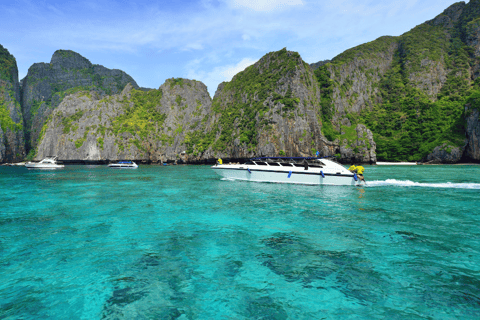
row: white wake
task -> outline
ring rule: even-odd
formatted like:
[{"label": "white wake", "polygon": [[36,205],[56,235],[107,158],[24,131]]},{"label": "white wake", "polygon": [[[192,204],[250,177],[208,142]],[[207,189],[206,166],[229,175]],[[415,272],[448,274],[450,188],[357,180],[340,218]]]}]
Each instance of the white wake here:
[{"label": "white wake", "polygon": [[415,182],[408,180],[404,180],[388,179],[384,181],[367,181],[366,187],[392,186],[405,187],[415,187],[438,188],[443,188],[464,189],[480,189],[480,183],[453,183],[449,182],[443,183],[425,183]]}]

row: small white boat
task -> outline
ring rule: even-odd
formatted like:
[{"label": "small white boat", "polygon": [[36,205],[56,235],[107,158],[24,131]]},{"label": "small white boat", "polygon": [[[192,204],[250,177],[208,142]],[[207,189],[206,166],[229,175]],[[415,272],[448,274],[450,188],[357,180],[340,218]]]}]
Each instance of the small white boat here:
[{"label": "small white boat", "polygon": [[287,183],[315,185],[352,185],[352,186],[364,184],[356,175],[337,162],[323,158],[285,157],[264,157],[252,159],[244,164],[217,164],[211,167],[215,172],[226,179],[262,182]]},{"label": "small white boat", "polygon": [[109,164],[108,166],[112,168],[138,168],[138,165],[133,161],[118,161],[120,162]]},{"label": "small white boat", "polygon": [[55,156],[49,156],[51,157],[47,157],[39,162],[29,162],[25,164],[25,168],[26,167],[30,169],[53,169],[64,168],[64,164],[57,164],[57,157]]}]

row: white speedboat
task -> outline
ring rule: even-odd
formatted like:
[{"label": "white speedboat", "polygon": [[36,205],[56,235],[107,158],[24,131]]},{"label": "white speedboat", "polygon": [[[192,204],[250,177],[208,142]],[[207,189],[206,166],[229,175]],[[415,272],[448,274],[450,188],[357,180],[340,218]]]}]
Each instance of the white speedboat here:
[{"label": "white speedboat", "polygon": [[138,165],[133,161],[118,161],[120,162],[109,164],[108,166],[112,168],[138,168]]},{"label": "white speedboat", "polygon": [[57,164],[57,157],[55,156],[49,156],[51,157],[47,157],[39,162],[29,162],[25,164],[25,168],[26,167],[30,169],[53,169],[64,168],[64,164]]},{"label": "white speedboat", "polygon": [[217,164],[211,168],[221,176],[228,179],[261,182],[287,183],[316,185],[359,185],[364,184],[355,174],[349,171],[339,163],[325,158],[283,157],[264,157],[252,159],[244,164]]}]

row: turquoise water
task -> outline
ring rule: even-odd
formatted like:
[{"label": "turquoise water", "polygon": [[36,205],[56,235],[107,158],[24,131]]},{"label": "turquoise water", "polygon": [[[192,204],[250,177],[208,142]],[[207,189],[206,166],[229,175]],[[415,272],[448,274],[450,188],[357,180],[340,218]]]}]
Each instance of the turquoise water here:
[{"label": "turquoise water", "polygon": [[11,167],[0,167],[0,319],[479,319],[480,308],[480,166],[433,166],[399,167],[366,166],[367,187],[302,186],[221,180],[208,166],[142,166],[136,170],[116,170],[101,166],[68,166],[58,171],[37,171]]}]

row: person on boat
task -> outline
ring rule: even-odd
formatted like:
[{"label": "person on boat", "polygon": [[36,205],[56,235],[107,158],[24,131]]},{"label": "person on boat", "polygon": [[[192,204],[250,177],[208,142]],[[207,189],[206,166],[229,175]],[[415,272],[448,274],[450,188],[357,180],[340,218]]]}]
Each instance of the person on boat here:
[{"label": "person on boat", "polygon": [[350,172],[355,173],[356,167],[354,163],[352,163],[350,167],[348,169]]},{"label": "person on boat", "polygon": [[218,165],[222,165],[223,163],[222,159],[220,158],[219,157],[216,163]]},{"label": "person on boat", "polygon": [[348,170],[353,173],[356,173],[360,181],[366,182],[363,175],[364,170],[365,170],[363,166],[356,166],[354,165],[356,164],[352,163]]}]

